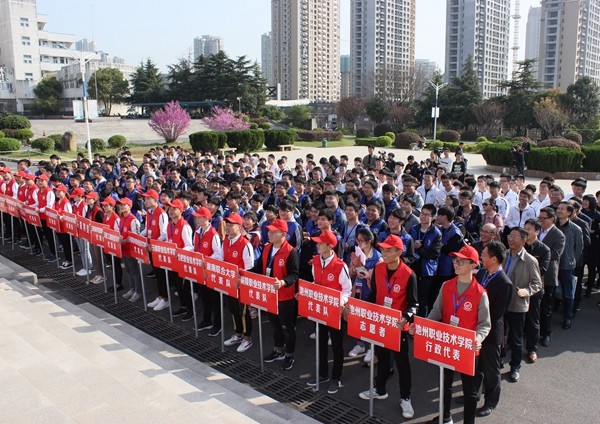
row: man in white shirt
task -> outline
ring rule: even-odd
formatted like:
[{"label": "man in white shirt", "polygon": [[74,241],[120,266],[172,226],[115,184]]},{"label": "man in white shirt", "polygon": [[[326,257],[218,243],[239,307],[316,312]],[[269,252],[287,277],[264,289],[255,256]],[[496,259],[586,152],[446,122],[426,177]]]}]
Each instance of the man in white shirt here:
[{"label": "man in white shirt", "polygon": [[436,201],[438,194],[439,190],[434,184],[434,179],[435,177],[432,171],[426,170],[423,175],[423,184],[417,188],[417,191],[421,196],[423,200],[423,204],[432,204]]}]

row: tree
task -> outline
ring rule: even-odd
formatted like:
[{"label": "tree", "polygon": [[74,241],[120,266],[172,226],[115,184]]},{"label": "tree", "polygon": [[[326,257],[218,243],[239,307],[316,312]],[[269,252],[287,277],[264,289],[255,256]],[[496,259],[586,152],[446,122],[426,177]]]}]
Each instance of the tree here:
[{"label": "tree", "polygon": [[446,105],[444,109],[444,115],[440,117],[440,121],[449,128],[462,129],[467,129],[472,125],[476,124],[475,108],[481,104],[483,98],[478,77],[475,68],[472,57],[469,55],[463,66],[461,75],[453,78],[446,92]]},{"label": "tree", "polygon": [[[419,99],[417,99],[414,103],[416,111],[415,117],[416,125],[424,127],[429,127],[433,131],[433,120],[431,117],[431,112],[436,102],[436,91],[431,84],[427,84],[426,88]],[[444,80],[443,75],[436,71],[431,81],[434,85],[441,86],[438,95],[438,106],[440,109],[440,118],[445,115],[445,111],[447,86],[444,85]]]},{"label": "tree", "polygon": [[387,114],[387,108],[385,103],[382,99],[378,98],[373,98],[368,101],[365,108],[366,112],[370,119],[376,123],[380,123],[386,118]]},{"label": "tree", "polygon": [[355,96],[353,97],[348,97],[340,100],[337,104],[336,110],[338,116],[346,122],[351,130],[354,131],[355,129],[355,124],[360,115],[364,112],[365,108],[365,103],[363,99],[359,97]]},{"label": "tree", "polygon": [[502,127],[504,114],[505,112],[503,103],[494,97],[493,99],[489,99],[474,109],[474,115],[478,124],[482,135],[488,138],[491,138],[497,135],[500,131]]},{"label": "tree", "polygon": [[141,62],[139,67],[134,72],[131,77],[132,90],[131,95],[128,99],[130,103],[147,103],[162,102],[164,99],[164,84],[162,76],[159,71],[158,67],[153,63],[151,59],[147,59],[146,63]]},{"label": "tree", "polygon": [[388,119],[392,128],[393,128],[394,132],[399,133],[404,132],[408,123],[413,119],[414,115],[414,111],[410,107],[401,105],[393,105],[388,108]]},{"label": "tree", "polygon": [[170,102],[165,105],[164,109],[158,110],[152,114],[148,125],[159,135],[164,138],[167,143],[175,142],[180,135],[184,134],[190,124],[191,119],[187,112],[180,106],[178,102]]},{"label": "tree", "polygon": [[600,112],[600,88],[589,76],[585,76],[578,79],[575,83],[568,86],[567,91],[563,96],[562,100],[566,107],[571,111],[573,119],[573,123],[580,128],[587,127],[595,118]]},{"label": "tree", "polygon": [[195,77],[192,63],[186,59],[180,59],[176,64],[167,66],[169,70],[168,75],[168,85],[169,91],[168,96],[171,100],[186,101],[191,101],[195,100],[193,92],[193,85],[195,81]]},{"label": "tree", "polygon": [[560,128],[568,122],[569,115],[556,99],[555,97],[549,97],[551,96],[542,98],[534,103],[533,108],[533,113],[536,120],[541,129],[545,132],[546,138],[555,135]]},{"label": "tree", "polygon": [[[105,108],[108,115],[110,115],[113,104],[124,102],[126,97],[129,93],[129,84],[120,70],[115,68],[103,68],[96,71],[90,78],[88,82],[88,92],[90,97],[96,99],[101,100]],[[96,85],[98,89],[98,93],[96,93]]]},{"label": "tree", "polygon": [[245,121],[239,113],[237,114],[228,108],[215,107],[213,108],[211,117],[204,118],[204,122],[212,131],[224,131],[245,130],[249,128],[250,126],[249,122]]},{"label": "tree", "polygon": [[312,110],[309,106],[305,105],[295,105],[287,109],[286,114],[286,121],[297,128],[312,118]]},{"label": "tree", "polygon": [[285,113],[280,107],[272,105],[263,105],[259,111],[259,115],[266,117],[274,121],[282,121],[285,117]]},{"label": "tree", "polygon": [[36,97],[32,106],[32,112],[36,114],[57,114],[59,111],[59,98],[63,88],[61,83],[57,79],[57,78],[53,76],[51,77],[42,79],[33,90]]}]

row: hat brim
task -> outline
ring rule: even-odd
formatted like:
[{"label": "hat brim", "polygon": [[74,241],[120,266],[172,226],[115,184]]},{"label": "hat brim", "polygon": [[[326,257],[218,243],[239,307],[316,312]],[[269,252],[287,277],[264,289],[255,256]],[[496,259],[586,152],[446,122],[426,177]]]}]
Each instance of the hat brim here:
[{"label": "hat brim", "polygon": [[384,243],[378,243],[378,247],[383,248],[381,249],[385,249],[394,248],[401,249],[400,247],[392,244]]},{"label": "hat brim", "polygon": [[473,262],[474,263],[476,263],[476,261],[471,257],[467,255],[465,255],[459,252],[452,252],[449,255],[450,257],[454,257],[462,259],[467,259]]}]

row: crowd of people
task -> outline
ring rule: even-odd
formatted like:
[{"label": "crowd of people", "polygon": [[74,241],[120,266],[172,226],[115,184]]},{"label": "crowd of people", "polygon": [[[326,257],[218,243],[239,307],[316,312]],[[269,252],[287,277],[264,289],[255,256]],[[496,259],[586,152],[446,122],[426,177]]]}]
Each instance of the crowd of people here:
[{"label": "crowd of people", "polygon": [[[352,296],[402,311],[400,353],[378,347],[373,353],[359,340],[348,352],[344,323],[340,330],[324,327],[320,334],[320,370],[307,385],[323,384],[331,395],[340,390],[344,356],[376,358],[379,367],[372,387],[358,395],[363,399],[387,399],[386,384],[395,362],[398,369],[402,415],[412,419],[409,341],[415,314],[476,331],[478,356],[475,376],[462,375],[466,423],[491,414],[499,403],[502,358],[509,355],[510,381],[519,382],[522,361],[537,362],[538,347],[551,344],[553,315],[562,312],[562,328],[571,329],[583,297],[589,297],[597,286],[600,253],[600,193],[586,193],[587,180],[577,177],[567,192],[549,176],[530,185],[523,175],[471,175],[461,148],[450,158],[450,151],[433,152],[428,160],[420,163],[409,155],[406,164],[389,155],[377,155],[370,145],[366,157],[333,156],[316,161],[311,153],[291,164],[287,158],[254,154],[210,155],[167,146],[151,149],[138,161],[124,148],[117,157],[96,154],[92,163],[82,155],[68,164],[55,155],[33,166],[26,158],[18,162],[16,172],[0,163],[0,192],[38,210],[43,225],[37,228],[5,213],[3,234],[34,254],[55,262],[61,250],[46,222],[45,208],[74,213],[117,230],[122,235],[123,259],[116,259],[113,287],[131,302],[140,302],[142,286],[137,261],[128,253],[128,234],[140,234],[150,240],[170,241],[180,247],[274,278],[279,295],[279,315],[269,314],[274,346],[264,362],[281,361],[283,371],[291,369],[295,361],[297,305],[297,283],[300,278],[341,291],[342,305]],[[187,321],[194,319],[193,302],[199,301],[199,329],[216,338],[222,331],[219,294],[204,286],[196,286],[198,301],[192,294],[189,281],[153,265],[147,276],[155,278],[158,297],[147,305],[157,312],[170,307],[168,280],[177,292],[173,315]],[[224,343],[242,353],[252,348],[252,308],[229,296],[225,304],[233,319],[233,332]],[[82,266],[76,274],[98,285],[104,282],[101,251],[83,240],[75,239]],[[64,256],[60,266],[66,270],[74,265],[68,234],[56,234]],[[453,422],[450,414],[452,373],[447,371],[443,422]],[[328,369],[329,344],[333,353],[333,369]],[[485,404],[477,411],[477,402],[482,391]]]}]

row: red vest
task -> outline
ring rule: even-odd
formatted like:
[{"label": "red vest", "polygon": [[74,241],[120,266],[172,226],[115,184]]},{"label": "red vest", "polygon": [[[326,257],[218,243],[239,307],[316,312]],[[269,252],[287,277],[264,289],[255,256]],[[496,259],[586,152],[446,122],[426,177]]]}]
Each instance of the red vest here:
[{"label": "red vest", "polygon": [[458,296],[457,289],[457,277],[447,281],[444,285],[442,291],[443,309],[442,318],[442,322],[450,325],[450,317],[453,315],[459,318],[459,327],[476,331],[478,319],[478,307],[485,289],[481,286],[473,275],[471,283],[462,296]]},{"label": "red vest", "polygon": [[245,269],[243,257],[243,253],[244,249],[249,242],[250,241],[243,236],[239,236],[238,240],[232,245],[229,238],[226,238],[223,244],[223,253],[224,261],[232,264],[238,266],[239,269]]},{"label": "red vest", "polygon": [[175,243],[178,248],[182,248],[186,246],[185,245],[182,235],[184,227],[189,225],[182,216],[177,223],[169,223],[168,232],[168,238],[170,242]]},{"label": "red vest", "polygon": [[[136,220],[136,218],[133,214],[129,213],[128,215],[121,218],[119,222],[119,229],[121,236],[125,239],[127,238],[129,233],[131,229],[131,225],[132,221]],[[131,256],[130,251],[130,243],[122,243],[122,252],[123,256],[129,257]]]},{"label": "red vest", "polygon": [[[287,275],[287,260],[291,251],[293,250],[293,247],[285,240],[281,247],[275,254],[271,263],[271,276],[275,278],[282,279]],[[278,292],[279,297],[279,301],[286,301],[294,298],[296,293],[296,285],[295,283],[290,286],[280,288]],[[263,250],[262,257],[262,265],[263,273],[265,273],[268,266],[272,248],[272,244],[268,243]]]},{"label": "red vest", "polygon": [[339,281],[339,277],[343,271],[345,263],[339,258],[334,253],[334,257],[324,269],[323,267],[323,263],[320,255],[313,256],[314,282],[317,284],[341,291],[342,287]]},{"label": "red vest", "polygon": [[159,225],[160,217],[165,211],[158,205],[152,214],[149,210],[147,213],[147,220],[146,227],[148,231],[147,234],[149,234],[148,238],[151,240],[157,240],[160,236],[160,227]]},{"label": "red vest", "polygon": [[79,201],[81,202],[75,204],[73,207],[73,213],[74,213],[79,216],[85,216],[86,209],[85,209],[87,205],[85,201]]},{"label": "red vest", "polygon": [[65,211],[65,207],[68,202],[69,204],[69,199],[65,198],[61,200],[57,200],[56,199],[54,208],[61,216]]},{"label": "red vest", "polygon": [[[47,186],[44,190],[40,189],[39,188],[37,193],[38,201],[38,208],[40,209],[48,207],[47,202],[47,194],[52,190],[48,187]],[[46,215],[40,211],[39,215],[42,220],[46,220]]]},{"label": "red vest", "polygon": [[104,224],[108,226],[110,230],[114,230],[115,228],[115,224],[119,218],[118,214],[117,213],[113,211],[110,215],[110,216],[106,214],[104,216]]},{"label": "red vest", "polygon": [[27,198],[27,193],[28,187],[24,184],[20,186],[18,190],[17,199],[22,202],[25,202]]},{"label": "red vest", "polygon": [[210,257],[214,254],[213,247],[213,243],[214,237],[219,237],[217,231],[211,226],[209,226],[208,230],[200,236],[198,229],[195,233],[194,240],[194,251],[201,253],[206,257]]},{"label": "red vest", "polygon": [[5,193],[5,190],[6,182],[3,178],[1,181],[0,179],[0,191],[1,193]]},{"label": "red vest", "polygon": [[12,179],[6,184],[5,190],[5,194],[10,197],[13,197],[14,193],[14,191],[13,189],[15,184],[15,180],[13,179]]},{"label": "red vest", "polygon": [[94,206],[92,210],[89,211],[89,217],[90,221],[95,222],[96,222],[96,217],[99,211],[100,213],[101,211],[101,209],[98,205]]}]

